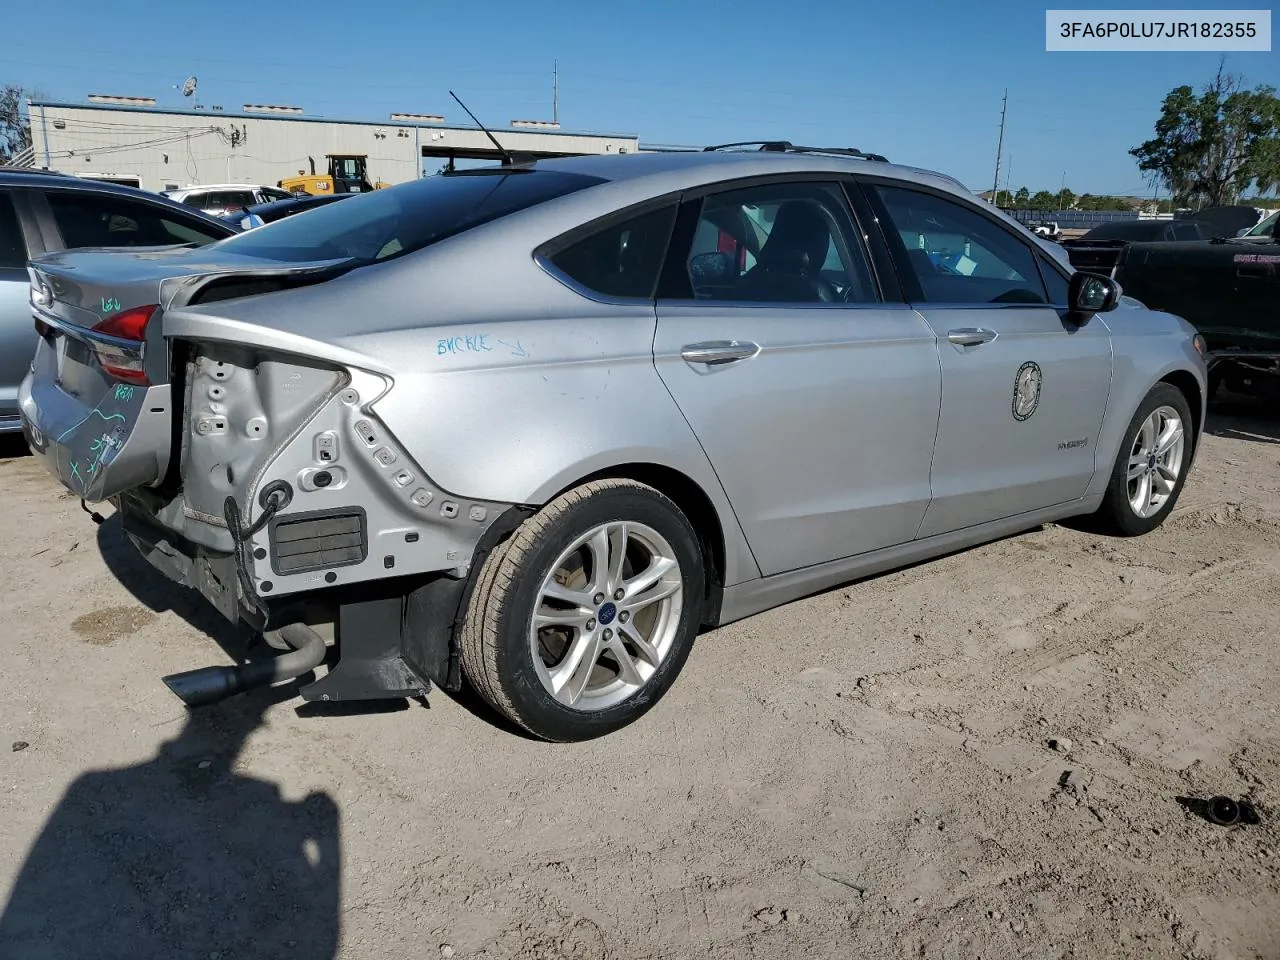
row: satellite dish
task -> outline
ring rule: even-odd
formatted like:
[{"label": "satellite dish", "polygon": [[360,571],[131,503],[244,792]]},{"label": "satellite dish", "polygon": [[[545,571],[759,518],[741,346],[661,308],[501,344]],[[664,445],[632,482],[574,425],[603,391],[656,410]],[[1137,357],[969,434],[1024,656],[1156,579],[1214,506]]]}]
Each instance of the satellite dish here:
[{"label": "satellite dish", "polygon": [[197,77],[193,75],[188,77],[183,83],[182,88],[182,93],[184,97],[189,97],[193,95],[197,86]]}]

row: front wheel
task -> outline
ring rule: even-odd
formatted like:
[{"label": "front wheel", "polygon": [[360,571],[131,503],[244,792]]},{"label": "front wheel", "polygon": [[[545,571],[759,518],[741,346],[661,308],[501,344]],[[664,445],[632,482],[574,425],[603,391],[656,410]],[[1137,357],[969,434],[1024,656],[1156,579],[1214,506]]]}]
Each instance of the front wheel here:
[{"label": "front wheel", "polygon": [[1137,410],[1127,430],[1098,516],[1114,532],[1127,537],[1145,534],[1160,525],[1172,510],[1184,486],[1193,451],[1193,422],[1189,405],[1181,391],[1169,384],[1159,383],[1152,389]]},{"label": "front wheel", "polygon": [[493,551],[483,565],[460,634],[463,669],[472,686],[496,709],[540,739],[574,742],[602,735],[632,723],[667,691],[686,659],[701,621],[704,572],[696,531],[675,504],[657,490],[630,480],[594,481],[560,496],[524,523],[509,540]]}]

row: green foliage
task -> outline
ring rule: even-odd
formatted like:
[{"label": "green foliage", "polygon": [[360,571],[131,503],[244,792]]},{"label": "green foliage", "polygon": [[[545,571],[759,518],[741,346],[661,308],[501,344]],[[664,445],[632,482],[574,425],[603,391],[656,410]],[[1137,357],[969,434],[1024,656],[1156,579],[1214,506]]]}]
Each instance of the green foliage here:
[{"label": "green foliage", "polygon": [[0,88],[0,163],[8,161],[15,155],[31,145],[30,127],[25,105],[25,101],[30,94],[17,85],[7,84]]},{"label": "green foliage", "polygon": [[1213,205],[1234,203],[1250,186],[1263,193],[1280,184],[1280,102],[1274,87],[1262,86],[1245,91],[1239,78],[1225,73],[1221,69],[1199,95],[1187,85],[1176,87],[1164,98],[1154,137],[1129,151],[1152,181],[1163,185],[1182,205]]}]

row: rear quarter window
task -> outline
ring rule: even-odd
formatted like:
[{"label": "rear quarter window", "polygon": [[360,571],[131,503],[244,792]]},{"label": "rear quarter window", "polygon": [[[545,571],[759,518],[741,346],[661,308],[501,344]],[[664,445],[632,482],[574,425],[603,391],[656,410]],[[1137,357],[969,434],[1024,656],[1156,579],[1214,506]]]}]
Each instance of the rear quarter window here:
[{"label": "rear quarter window", "polygon": [[552,265],[588,291],[608,297],[648,299],[653,296],[663,264],[677,208],[673,203],[663,207],[606,227],[565,247],[547,257]]},{"label": "rear quarter window", "polygon": [[241,255],[287,262],[350,259],[370,264],[406,254],[481,224],[600,183],[600,178],[558,171],[494,172],[486,170],[437,175],[390,188],[361,194],[309,210],[306,217],[286,217],[265,227],[223,240],[219,248]]}]

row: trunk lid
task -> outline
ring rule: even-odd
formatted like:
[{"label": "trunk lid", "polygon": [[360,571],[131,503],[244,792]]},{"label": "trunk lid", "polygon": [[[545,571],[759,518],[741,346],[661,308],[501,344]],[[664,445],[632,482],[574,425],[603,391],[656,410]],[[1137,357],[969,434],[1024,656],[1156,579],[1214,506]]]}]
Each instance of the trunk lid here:
[{"label": "trunk lid", "polygon": [[215,246],[200,248],[158,248],[133,251],[79,250],[50,255],[30,262],[31,306],[40,341],[19,398],[24,430],[31,449],[68,489],[90,502],[103,501],[134,487],[159,484],[168,472],[182,397],[174,392],[175,357],[165,334],[165,313],[201,300],[252,295],[323,280],[342,271],[348,261],[330,260],[282,264],[222,252]]}]

